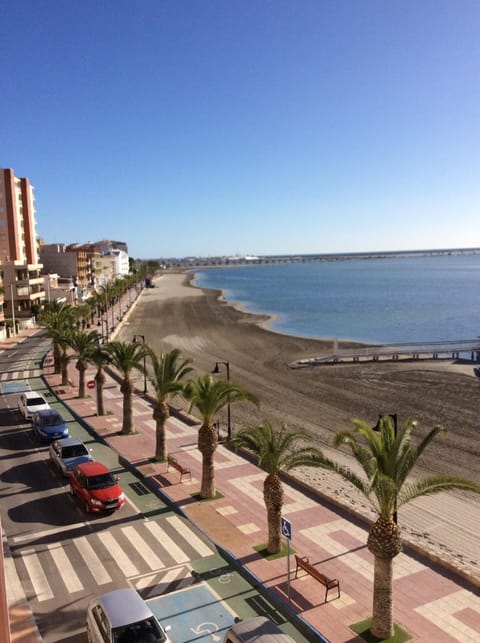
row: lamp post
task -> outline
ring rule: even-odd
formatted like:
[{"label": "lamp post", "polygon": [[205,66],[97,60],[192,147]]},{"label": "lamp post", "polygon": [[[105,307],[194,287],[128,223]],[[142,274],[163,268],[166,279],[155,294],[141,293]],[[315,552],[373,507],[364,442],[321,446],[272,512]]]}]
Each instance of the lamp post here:
[{"label": "lamp post", "polygon": [[[396,412],[391,414],[379,414],[379,418],[376,424],[373,428],[374,431],[380,431],[380,427],[381,421],[383,417],[390,417],[392,421],[393,425],[394,433],[394,439],[397,440],[398,420]],[[393,520],[397,525],[398,523],[397,506],[396,497],[395,498],[395,502],[393,516]]]},{"label": "lamp post", "polygon": [[107,344],[109,340],[108,329],[108,319],[106,320],[102,318],[98,320],[97,325],[100,326],[101,324],[102,328],[102,336],[103,334],[103,324],[105,324],[105,340]]},{"label": "lamp post", "polygon": [[[226,370],[226,376],[228,383],[230,380],[230,369],[228,361],[220,361],[215,363],[215,366],[211,373],[218,374],[220,371],[220,365],[225,366]],[[231,421],[231,416],[230,401],[228,401],[227,406],[227,436],[230,441],[232,436]]]},{"label": "lamp post", "polygon": [[[145,395],[147,392],[147,386],[146,365],[146,357],[144,353],[143,359],[144,381],[144,387],[143,394]],[[133,342],[138,342],[137,338],[141,338],[143,346],[144,344],[145,346],[145,336],[142,334],[135,334],[133,337]]]},{"label": "lamp post", "polygon": [[15,304],[13,288],[13,284],[10,285],[11,295],[12,315],[12,329],[13,335],[15,338],[16,334],[16,330],[15,325],[16,325],[15,318]]}]

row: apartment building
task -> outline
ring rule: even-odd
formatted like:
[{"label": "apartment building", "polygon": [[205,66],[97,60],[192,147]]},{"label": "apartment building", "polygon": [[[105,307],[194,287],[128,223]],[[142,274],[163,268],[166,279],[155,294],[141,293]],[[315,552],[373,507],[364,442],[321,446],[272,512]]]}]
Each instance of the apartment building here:
[{"label": "apartment building", "polygon": [[39,260],[36,230],[34,189],[28,178],[16,177],[13,170],[0,168],[0,265],[3,282],[3,310],[5,323],[13,326],[26,325],[33,321],[32,317],[44,300],[45,296],[43,279],[40,275],[42,266]]}]

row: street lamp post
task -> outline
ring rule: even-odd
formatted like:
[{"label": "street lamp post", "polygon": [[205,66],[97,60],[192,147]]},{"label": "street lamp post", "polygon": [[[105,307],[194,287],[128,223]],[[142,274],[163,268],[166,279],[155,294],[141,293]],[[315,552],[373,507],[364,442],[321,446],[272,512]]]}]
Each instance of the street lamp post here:
[{"label": "street lamp post", "polygon": [[[146,357],[144,353],[143,359],[144,381],[144,387],[143,394],[145,395],[147,392],[147,386],[146,365]],[[141,338],[142,344],[145,345],[145,336],[142,334],[135,334],[133,337],[133,342],[138,342],[137,338]]]},{"label": "street lamp post", "polygon": [[108,329],[108,319],[106,320],[102,318],[98,320],[97,325],[100,326],[101,324],[102,328],[102,336],[103,334],[103,324],[105,324],[105,340],[107,344],[109,340]]},{"label": "street lamp post", "polygon": [[13,284],[10,285],[11,295],[12,316],[12,329],[13,335],[15,338],[16,334],[16,330],[15,325],[16,327],[15,316],[15,302],[14,297]]},{"label": "street lamp post", "polygon": [[[219,366],[221,365],[225,366],[226,370],[226,376],[228,383],[230,380],[230,369],[228,361],[220,361],[215,363],[215,366],[211,373],[218,374],[220,370]],[[232,437],[231,418],[231,414],[230,401],[228,401],[227,406],[227,435],[229,441]]]},{"label": "street lamp post", "polygon": [[[373,428],[374,431],[380,431],[380,425],[382,418],[386,416],[391,418],[393,423],[394,433],[394,439],[396,440],[397,436],[398,426],[398,418],[396,412],[391,414],[379,414],[379,418],[376,424]],[[397,503],[395,497],[395,503],[393,515],[393,521],[398,525]]]}]

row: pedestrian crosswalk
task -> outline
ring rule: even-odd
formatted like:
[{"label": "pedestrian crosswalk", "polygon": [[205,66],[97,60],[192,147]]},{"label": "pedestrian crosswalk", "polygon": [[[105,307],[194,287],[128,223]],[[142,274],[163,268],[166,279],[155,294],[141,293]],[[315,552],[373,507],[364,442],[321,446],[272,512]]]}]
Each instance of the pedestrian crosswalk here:
[{"label": "pedestrian crosswalk", "polygon": [[32,369],[12,370],[0,372],[0,382],[4,382],[22,380],[27,380],[31,378],[40,378],[43,372],[42,369],[34,368]]},{"label": "pedestrian crosswalk", "polygon": [[197,534],[190,524],[178,515],[162,516],[161,523],[154,520],[138,520],[131,524],[118,525],[109,529],[52,542],[52,529],[33,536],[28,545],[24,536],[12,540],[12,550],[19,575],[30,598],[41,603],[67,593],[71,595],[127,579],[145,597],[164,593],[171,586],[177,588],[180,583],[193,582],[189,562],[215,554],[215,549],[209,541]]}]

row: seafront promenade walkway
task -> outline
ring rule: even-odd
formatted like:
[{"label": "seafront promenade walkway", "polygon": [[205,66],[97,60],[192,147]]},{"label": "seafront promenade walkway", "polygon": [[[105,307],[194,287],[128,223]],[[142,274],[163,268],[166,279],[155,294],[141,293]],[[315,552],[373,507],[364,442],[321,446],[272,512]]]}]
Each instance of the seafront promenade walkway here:
[{"label": "seafront promenade walkway", "polygon": [[476,339],[457,340],[438,342],[405,343],[369,346],[352,349],[340,349],[328,355],[296,360],[290,364],[290,368],[303,368],[345,362],[378,361],[382,359],[392,360],[407,359],[419,359],[423,357],[436,360],[442,356],[457,359],[463,354],[473,362],[480,362],[480,337]]},{"label": "seafront promenade walkway", "polygon": [[[177,470],[167,471],[167,464],[150,461],[154,451],[155,423],[152,418],[152,400],[138,393],[134,396],[133,407],[135,436],[120,436],[123,400],[117,379],[109,374],[104,398],[109,415],[97,417],[94,396],[81,399],[77,397],[78,372],[71,363],[69,371],[70,387],[60,387],[60,376],[53,374],[51,366],[44,369],[44,378],[55,394],[71,408],[72,412],[121,455],[125,466],[135,469],[147,483],[177,506],[179,510],[208,535],[217,546],[247,571],[253,580],[273,593],[286,610],[300,615],[310,627],[334,643],[359,641],[349,626],[371,616],[373,569],[373,559],[366,546],[367,525],[326,499],[293,485],[285,484],[284,516],[292,523],[292,547],[301,556],[309,556],[311,562],[325,574],[340,581],[341,598],[324,603],[324,589],[310,576],[291,577],[288,584],[286,557],[266,561],[253,547],[266,542],[267,528],[262,489],[265,473],[251,462],[220,444],[215,457],[216,485],[222,496],[209,502],[195,502],[191,496],[199,491],[201,475],[201,456],[197,448],[198,423],[172,416],[167,423],[168,449],[182,465],[191,469],[192,477],[181,482]],[[394,586],[394,620],[412,634],[414,641],[446,643],[457,641],[473,643],[480,640],[480,599],[477,586],[413,551],[406,550],[395,559]],[[86,377],[94,377],[93,368]],[[138,388],[143,388],[139,377]]]}]

